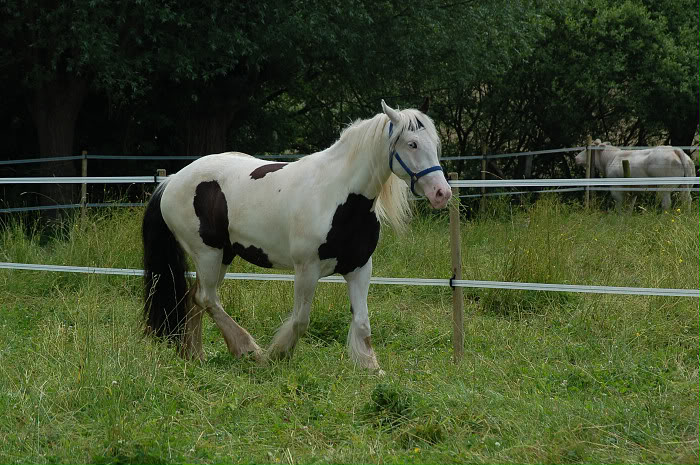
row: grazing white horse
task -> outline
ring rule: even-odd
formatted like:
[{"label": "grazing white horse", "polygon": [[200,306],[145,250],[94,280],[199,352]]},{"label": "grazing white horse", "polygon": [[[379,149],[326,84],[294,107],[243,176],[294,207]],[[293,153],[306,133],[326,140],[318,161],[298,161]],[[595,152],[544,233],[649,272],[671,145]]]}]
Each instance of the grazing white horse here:
[{"label": "grazing white horse", "polygon": [[[231,353],[236,356],[251,352],[257,359],[290,357],[298,340],[309,326],[311,305],[317,283],[320,278],[336,273],[343,275],[347,283],[352,315],[347,341],[350,355],[358,364],[371,370],[380,370],[372,344],[367,298],[372,268],[372,255],[379,238],[380,220],[401,230],[411,214],[406,196],[409,188],[417,195],[425,195],[433,208],[444,208],[452,195],[439,163],[440,144],[433,121],[422,112],[412,109],[397,111],[382,102],[383,112],[367,120],[358,121],[346,128],[332,147],[290,163],[272,163],[239,153],[214,154],[198,159],[159,185],[147,206],[143,222],[145,285],[144,314],[147,332],[176,342],[182,356],[202,360],[201,319],[204,312],[210,315],[220,330]],[[294,269],[294,306],[290,316],[278,330],[267,353],[263,352],[249,333],[225,312],[217,293],[228,266],[236,255],[260,267]],[[196,267],[196,281],[188,291],[185,277],[185,250]]]},{"label": "grazing white horse", "polygon": [[[652,177],[691,177],[695,176],[694,164],[690,158],[680,149],[669,146],[660,146],[648,149],[638,150],[622,150],[613,146],[608,142],[602,142],[598,138],[593,144],[597,149],[594,154],[595,166],[602,175],[607,178],[624,178],[623,165],[623,160],[628,160],[630,167],[630,176],[635,178]],[[658,192],[662,198],[662,208],[666,210],[671,209],[671,191]],[[617,208],[621,209],[625,195],[624,191],[610,191],[615,200]],[[577,154],[575,158],[576,165],[586,165],[586,150]],[[690,203],[691,198],[689,190],[681,193],[686,202]],[[631,205],[633,206],[636,196],[632,197]]]}]

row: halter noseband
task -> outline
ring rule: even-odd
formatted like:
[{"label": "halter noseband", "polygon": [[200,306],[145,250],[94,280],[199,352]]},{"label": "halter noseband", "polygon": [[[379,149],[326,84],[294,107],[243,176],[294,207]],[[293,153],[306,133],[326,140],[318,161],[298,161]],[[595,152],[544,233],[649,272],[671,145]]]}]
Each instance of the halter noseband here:
[{"label": "halter noseband", "polygon": [[[393,172],[393,163],[394,157],[409,175],[411,180],[410,188],[412,193],[417,197],[420,195],[415,192],[414,187],[416,183],[419,179],[425,175],[435,171],[444,171],[440,165],[433,166],[425,169],[417,173],[413,172],[404,162],[401,158],[396,150],[392,150],[394,151],[390,151],[389,160],[389,166],[391,171]],[[394,123],[390,122],[389,129],[389,136],[391,136],[393,129],[393,124]]]}]

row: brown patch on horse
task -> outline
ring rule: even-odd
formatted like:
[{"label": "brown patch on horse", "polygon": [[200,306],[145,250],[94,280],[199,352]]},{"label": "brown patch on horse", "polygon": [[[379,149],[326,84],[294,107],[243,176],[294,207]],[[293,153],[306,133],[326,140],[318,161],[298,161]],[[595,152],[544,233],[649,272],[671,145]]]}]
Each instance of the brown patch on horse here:
[{"label": "brown patch on horse", "polygon": [[261,166],[257,168],[250,173],[250,177],[255,180],[260,179],[264,177],[269,173],[279,170],[285,167],[288,163],[270,163]]}]

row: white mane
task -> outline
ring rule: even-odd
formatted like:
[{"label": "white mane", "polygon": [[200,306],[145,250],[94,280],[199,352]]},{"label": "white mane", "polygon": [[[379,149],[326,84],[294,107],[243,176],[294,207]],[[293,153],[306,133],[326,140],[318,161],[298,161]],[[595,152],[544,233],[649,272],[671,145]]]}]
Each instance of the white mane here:
[{"label": "white mane", "polygon": [[349,161],[353,160],[358,156],[371,156],[376,182],[381,184],[377,201],[375,205],[375,212],[382,223],[391,225],[396,231],[403,232],[411,216],[411,210],[408,201],[408,185],[392,172],[386,180],[376,178],[382,170],[376,169],[378,164],[388,164],[389,155],[405,130],[415,131],[422,125],[428,132],[438,148],[438,158],[440,154],[440,144],[434,124],[429,117],[414,109],[407,109],[399,112],[402,121],[397,127],[393,127],[391,136],[387,138],[389,130],[389,117],[382,113],[366,120],[357,120],[345,128],[341,134],[338,142],[349,145],[348,153]]}]

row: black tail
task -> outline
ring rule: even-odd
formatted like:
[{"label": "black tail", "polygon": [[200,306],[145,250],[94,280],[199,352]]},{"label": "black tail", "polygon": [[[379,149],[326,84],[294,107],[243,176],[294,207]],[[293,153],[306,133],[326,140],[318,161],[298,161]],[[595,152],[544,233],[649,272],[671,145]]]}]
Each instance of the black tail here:
[{"label": "black tail", "polygon": [[185,326],[187,282],[185,277],[186,265],[184,252],[165,222],[160,207],[165,184],[161,184],[155,191],[146,208],[142,226],[144,257],[143,261],[145,294],[144,317],[147,333],[170,340],[180,345]]}]

